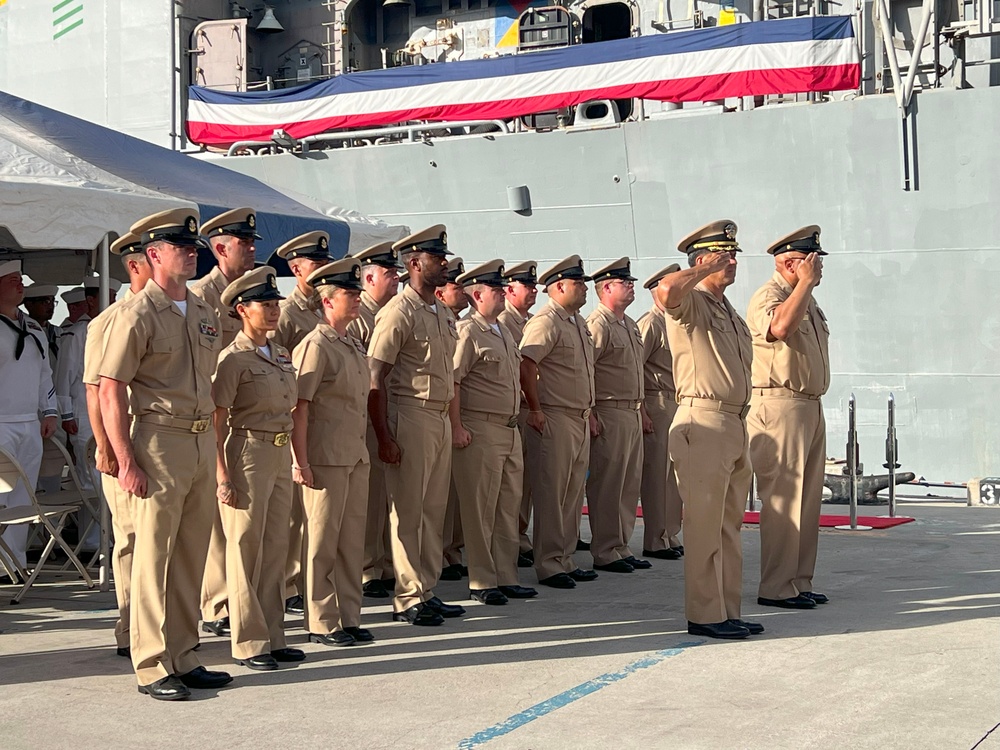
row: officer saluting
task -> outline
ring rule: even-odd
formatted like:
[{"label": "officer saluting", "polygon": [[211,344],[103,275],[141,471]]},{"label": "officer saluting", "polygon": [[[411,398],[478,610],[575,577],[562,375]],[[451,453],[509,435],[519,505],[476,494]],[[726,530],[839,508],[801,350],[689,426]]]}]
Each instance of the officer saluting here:
[{"label": "officer saluting", "polygon": [[[228,673],[206,671],[193,651],[198,644],[198,602],[214,508],[216,451],[210,425],[214,406],[210,385],[220,347],[218,317],[211,307],[187,290],[186,283],[196,272],[197,248],[203,244],[198,232],[197,211],[183,208],[159,213],[137,222],[130,231],[139,234],[153,274],[143,291],[120,306],[108,330],[100,371],[100,402],[106,430],[117,459],[119,484],[131,495],[136,541],[132,580],[131,654],[140,692],[160,700],[183,700],[190,696],[188,688],[217,688],[231,681]],[[134,409],[135,425],[130,435],[129,403]]]},{"label": "officer saluting", "polygon": [[731,220],[720,220],[702,227],[680,241],[678,249],[687,255],[690,268],[662,277],[656,292],[665,313],[679,406],[668,438],[684,508],[685,564],[685,605],[689,633],[716,638],[739,639],[764,630],[760,625],[740,620],[742,569],[741,524],[752,475],[745,420],[750,396],[751,343],[748,328],[723,294],[736,279],[737,227]]},{"label": "officer saluting", "polygon": [[775,275],[752,296],[746,317],[753,337],[753,393],[748,421],[751,457],[763,505],[760,519],[761,553],[761,575],[758,604],[808,610],[829,600],[825,595],[811,590],[817,552],[820,509],[824,477],[826,434],[821,398],[830,385],[829,329],[825,315],[814,300],[813,291],[821,282],[823,265],[819,226],[805,226],[778,240],[766,251],[775,258]]}]

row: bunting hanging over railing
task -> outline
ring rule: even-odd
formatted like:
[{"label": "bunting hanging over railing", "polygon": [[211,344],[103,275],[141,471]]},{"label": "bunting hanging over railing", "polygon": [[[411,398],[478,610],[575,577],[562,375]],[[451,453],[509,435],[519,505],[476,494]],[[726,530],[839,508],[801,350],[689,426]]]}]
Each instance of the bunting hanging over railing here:
[{"label": "bunting hanging over railing", "polygon": [[193,143],[222,146],[243,140],[268,141],[277,128],[299,139],[330,130],[379,126],[415,120],[484,120],[510,118],[570,106],[596,99],[636,98],[676,102],[708,101],[740,96],[849,90],[859,86],[860,64],[851,17],[829,16],[764,21],[582,45],[492,59],[430,64],[348,74],[295,88],[234,94],[195,86],[189,88],[187,133]]}]

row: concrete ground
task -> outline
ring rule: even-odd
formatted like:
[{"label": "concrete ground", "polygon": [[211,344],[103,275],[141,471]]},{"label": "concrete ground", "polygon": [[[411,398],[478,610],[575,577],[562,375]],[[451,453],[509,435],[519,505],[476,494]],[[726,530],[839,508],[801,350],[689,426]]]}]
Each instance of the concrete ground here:
[{"label": "concrete ground", "polygon": [[[128,661],[115,656],[113,647],[114,595],[89,592],[72,580],[35,587],[19,607],[0,606],[0,748],[7,750],[77,747],[336,748],[467,748],[546,750],[564,748],[974,748],[1000,750],[1000,691],[1000,511],[922,503],[900,506],[900,515],[916,516],[916,522],[888,530],[850,533],[823,530],[815,589],[829,594],[832,603],[808,612],[776,610],[756,605],[759,538],[756,526],[745,527],[744,617],[761,621],[768,632],[744,642],[716,642],[687,635],[683,615],[682,562],[655,561],[654,569],[626,575],[603,573],[598,581],[565,592],[543,588],[538,599],[491,608],[465,601],[466,583],[442,583],[438,595],[468,607],[467,617],[428,629],[390,622],[387,605],[365,607],[364,620],[379,639],[375,645],[338,649],[308,644],[300,625],[289,618],[290,642],[310,654],[303,665],[265,674],[233,665],[226,640],[205,635],[200,653],[206,666],[231,670],[236,681],[220,691],[200,691],[187,703],[163,704],[138,694]],[[590,555],[578,552],[580,566],[590,567]]]}]

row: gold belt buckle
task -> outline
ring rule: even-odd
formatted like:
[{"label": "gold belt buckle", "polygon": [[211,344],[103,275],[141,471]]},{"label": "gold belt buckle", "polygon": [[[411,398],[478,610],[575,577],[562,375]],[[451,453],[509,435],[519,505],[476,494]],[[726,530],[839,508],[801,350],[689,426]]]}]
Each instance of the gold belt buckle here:
[{"label": "gold belt buckle", "polygon": [[201,433],[206,432],[209,428],[210,424],[210,420],[206,418],[207,419],[200,419],[196,420],[192,423],[191,430],[192,433]]},{"label": "gold belt buckle", "polygon": [[290,436],[288,432],[283,432],[275,434],[273,441],[273,444],[278,447],[282,447],[288,444]]}]

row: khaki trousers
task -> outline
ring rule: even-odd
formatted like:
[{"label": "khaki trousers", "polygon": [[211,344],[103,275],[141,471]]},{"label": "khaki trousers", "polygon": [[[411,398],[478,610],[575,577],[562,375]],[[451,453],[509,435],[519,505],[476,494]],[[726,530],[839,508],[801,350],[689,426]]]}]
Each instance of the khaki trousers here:
[{"label": "khaki trousers", "polygon": [[673,395],[662,391],[647,395],[644,403],[648,415],[653,423],[654,433],[644,435],[644,453],[640,496],[643,514],[644,538],[643,546],[645,550],[658,551],[680,545],[679,534],[681,529],[682,505],[669,453],[669,431],[678,407]]},{"label": "khaki trousers", "polygon": [[303,488],[303,506],[306,520],[303,544],[306,552],[304,583],[305,622],[308,632],[325,635],[350,627],[358,627],[360,623],[362,599],[362,575],[370,464],[359,462],[353,466],[312,465],[314,488]]},{"label": "khaki trousers", "polygon": [[388,501],[385,484],[384,465],[378,458],[378,444],[373,429],[369,423],[366,437],[366,441],[370,458],[370,468],[364,554],[363,582],[393,578],[392,560],[390,550],[388,515]]},{"label": "khaki trousers", "polygon": [[201,592],[201,618],[208,623],[229,616],[227,581],[227,551],[226,535],[222,516],[221,503],[216,502]]},{"label": "khaki trousers", "polygon": [[586,486],[589,524],[592,532],[591,549],[595,564],[603,565],[633,556],[628,544],[635,527],[640,490],[644,446],[640,412],[598,404],[595,411],[602,430],[597,438],[592,438],[590,445],[590,471]]},{"label": "khaki trousers", "polygon": [[285,564],[285,596],[289,598],[303,593],[302,576],[304,550],[303,545],[303,536],[305,523],[302,496],[302,486],[293,483],[291,512],[289,517],[288,532],[289,538]]},{"label": "khaki trousers", "polygon": [[754,395],[747,423],[750,438],[750,452],[762,506],[760,521],[761,553],[761,575],[759,597],[783,600],[811,590],[817,552],[820,510],[824,483],[826,428],[821,401],[805,400]]},{"label": "khaki trousers", "polygon": [[195,433],[147,423],[137,423],[132,437],[137,463],[147,475],[149,498],[129,497],[135,531],[135,550],[133,558],[130,632],[132,661],[140,685],[148,685],[167,676],[184,674],[201,665],[193,648],[198,645],[199,597],[215,507],[216,444],[214,432]]},{"label": "khaki trousers", "polygon": [[245,659],[286,647],[284,620],[284,563],[286,559],[292,488],[291,471],[291,452],[289,446],[279,447],[268,441],[232,434],[226,444],[227,464],[237,497],[236,507],[219,504],[226,542],[226,576],[228,583],[232,654],[235,659]]},{"label": "khaki trousers", "polygon": [[398,404],[393,415],[390,410],[390,426],[401,451],[400,464],[385,466],[386,485],[390,503],[390,521],[393,564],[397,580],[393,611],[400,612],[434,597],[433,589],[439,579],[443,554],[443,533],[451,473],[452,445],[451,425],[447,413],[408,404]]},{"label": "khaki trousers", "polygon": [[116,599],[119,611],[119,618],[115,626],[115,639],[118,648],[125,648],[130,646],[130,621],[131,581],[135,543],[135,532],[130,505],[130,495],[122,490],[116,477],[101,474],[102,490],[110,512],[114,544],[111,557]]},{"label": "khaki trousers", "polygon": [[518,416],[518,424],[522,445],[522,457],[525,468],[523,475],[522,491],[518,522],[519,542],[519,552],[528,552],[532,550],[532,542],[527,532],[531,521],[532,511],[532,498],[529,475],[527,468],[527,443],[525,431],[527,427],[526,421],[529,411],[526,407],[522,406]]},{"label": "khaki trousers", "polygon": [[588,419],[553,408],[543,408],[546,416],[546,427],[541,434],[531,427],[526,428],[528,447],[528,466],[534,501],[534,557],[536,574],[541,581],[559,573],[568,573],[578,568],[573,558],[578,539],[584,494],[585,479],[589,460],[590,438]]},{"label": "khaki trousers", "polygon": [[684,536],[685,609],[688,621],[699,624],[710,624],[741,617],[742,549],[740,531],[752,476],[746,427],[739,415],[682,405],[678,409],[669,435],[670,449],[680,494],[684,504],[683,532]]},{"label": "khaki trousers", "polygon": [[517,528],[518,510],[520,506],[524,469],[519,429],[462,414],[463,425],[473,436],[469,446],[453,451],[453,477],[461,508],[469,567],[469,589],[478,590],[518,584],[517,558],[519,547]]},{"label": "khaki trousers", "polygon": [[443,558],[442,567],[454,564],[461,565],[463,560],[462,550],[465,546],[465,542],[462,521],[462,515],[458,495],[453,477],[450,483],[448,503],[446,510],[443,534]]}]

